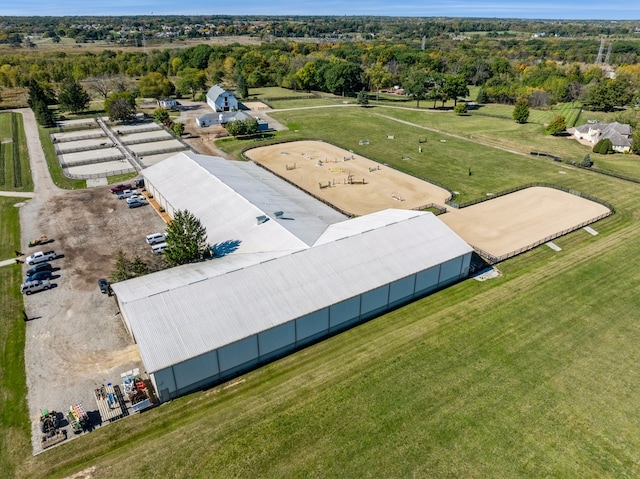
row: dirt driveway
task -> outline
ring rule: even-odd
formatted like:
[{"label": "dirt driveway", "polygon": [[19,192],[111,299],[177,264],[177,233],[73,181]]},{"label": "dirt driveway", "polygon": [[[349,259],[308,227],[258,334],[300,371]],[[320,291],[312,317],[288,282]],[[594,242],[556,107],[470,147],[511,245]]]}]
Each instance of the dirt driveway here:
[{"label": "dirt driveway", "polygon": [[[162,259],[154,256],[145,241],[146,234],[164,230],[164,222],[150,205],[132,209],[127,208],[124,200],[119,200],[105,187],[74,191],[60,190],[51,182],[40,145],[32,113],[28,111],[20,111],[23,115],[35,187],[34,199],[24,201],[20,211],[22,234],[22,252],[28,254],[41,249],[52,249],[63,256],[51,262],[55,269],[52,289],[24,297],[25,314],[28,319],[26,334],[25,363],[27,378],[29,411],[32,422],[34,452],[40,452],[39,415],[42,408],[66,412],[71,404],[82,403],[94,421],[99,418],[93,392],[95,388],[109,382],[119,383],[121,373],[137,367],[143,370],[137,347],[126,332],[118,314],[114,298],[100,293],[96,280],[110,275],[118,251],[122,250],[130,257],[138,255],[153,268],[160,267]],[[46,235],[55,241],[42,247],[27,248],[28,239]]]}]

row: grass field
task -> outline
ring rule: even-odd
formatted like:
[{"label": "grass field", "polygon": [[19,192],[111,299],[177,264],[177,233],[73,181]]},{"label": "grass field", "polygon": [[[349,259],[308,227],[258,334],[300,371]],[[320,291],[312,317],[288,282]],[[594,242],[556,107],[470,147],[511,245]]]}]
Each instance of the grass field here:
[{"label": "grass field", "polygon": [[23,123],[21,115],[17,113],[10,112],[6,113],[0,113],[0,190],[11,191],[33,191],[33,183],[31,178],[29,158],[25,140]]},{"label": "grass field", "polygon": [[[320,138],[414,173],[447,184],[467,199],[530,181],[548,181],[589,193],[615,205],[616,214],[592,226],[601,234],[594,237],[580,230],[554,241],[563,249],[559,253],[543,246],[499,265],[502,276],[486,282],[464,281],[246,375],[231,383],[175,400],[159,408],[110,425],[35,457],[31,457],[24,415],[24,386],[20,379],[21,362],[6,355],[20,353],[24,336],[18,294],[4,285],[18,280],[19,268],[0,268],[3,307],[2,330],[2,446],[0,470],[14,478],[61,477],[90,468],[93,479],[121,475],[202,478],[257,477],[342,478],[383,477],[574,477],[589,478],[637,477],[640,473],[640,396],[639,343],[640,272],[628,266],[640,254],[639,185],[526,156],[531,147],[567,156],[583,154],[586,148],[564,139],[545,137],[539,124],[518,125],[493,118],[381,108],[336,108],[281,112],[274,116],[300,131],[283,133],[282,138]],[[225,141],[224,147],[235,154],[252,142]],[[426,138],[424,155],[417,159],[418,140]],[[486,143],[522,151],[523,155],[489,147]],[[370,145],[359,147],[359,138],[370,138]],[[405,150],[413,159],[402,162]]]},{"label": "grass field", "polygon": [[51,140],[50,134],[52,130],[38,126],[40,140],[46,159],[53,182],[59,187],[65,189],[81,189],[86,187],[86,180],[77,180],[69,178],[65,176]]},{"label": "grass field", "polygon": [[[15,265],[0,267],[0,341],[0,468],[2,477],[13,477],[17,466],[28,455],[31,446],[29,437],[30,429],[26,399],[26,387],[24,357],[25,335],[25,324],[22,317],[23,305],[18,286],[21,281],[21,266]],[[8,259],[14,256],[14,251],[20,248],[20,232],[18,210],[14,205],[20,199],[0,196],[0,260]]]}]

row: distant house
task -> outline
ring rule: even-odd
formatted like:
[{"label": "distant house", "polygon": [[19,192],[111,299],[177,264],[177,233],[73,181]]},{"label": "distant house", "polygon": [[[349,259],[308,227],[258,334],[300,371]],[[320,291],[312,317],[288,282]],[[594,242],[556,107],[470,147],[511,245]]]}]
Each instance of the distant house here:
[{"label": "distant house", "polygon": [[227,91],[218,85],[215,85],[209,89],[206,96],[208,105],[216,112],[224,112],[233,111],[238,109],[238,103],[237,99],[233,93]]},{"label": "distant house", "polygon": [[611,140],[614,150],[620,152],[629,152],[631,145],[631,136],[632,130],[630,125],[616,122],[610,123],[602,123],[596,122],[584,124],[575,128],[574,137],[580,140],[584,140],[594,145],[599,141],[607,138]]},{"label": "distant house", "polygon": [[178,104],[177,100],[176,100],[172,98],[166,98],[159,101],[159,103],[160,107],[168,109],[173,108],[175,108]]}]

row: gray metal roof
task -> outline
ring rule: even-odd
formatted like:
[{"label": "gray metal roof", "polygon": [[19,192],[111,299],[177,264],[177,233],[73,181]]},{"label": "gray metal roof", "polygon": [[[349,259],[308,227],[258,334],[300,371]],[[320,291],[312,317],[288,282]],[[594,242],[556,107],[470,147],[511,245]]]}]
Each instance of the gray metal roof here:
[{"label": "gray metal roof", "polygon": [[[142,171],[146,180],[157,189],[173,208],[182,210],[186,209],[198,217],[207,230],[209,242],[213,244],[236,243],[237,247],[232,254],[275,252],[294,251],[308,247],[320,237],[329,225],[343,221],[346,217],[327,205],[314,199],[299,189],[251,162],[241,162],[187,152],[181,152]],[[268,220],[260,224],[256,221],[258,216],[266,216]],[[276,218],[275,212],[284,212],[280,218]]]},{"label": "gray metal roof", "polygon": [[[472,252],[472,248],[431,213],[387,210],[372,214],[354,227],[349,226],[343,233],[334,235],[337,239],[291,254],[232,270],[234,266],[241,266],[240,258],[226,257],[164,271],[112,285],[129,323],[148,371],[154,372],[213,350],[315,311],[452,259]],[[370,225],[378,226],[365,232],[362,228]],[[169,281],[163,290],[161,284],[167,277]],[[218,268],[219,275],[208,277]]]},{"label": "gray metal roof", "polygon": [[224,94],[228,95],[229,96],[235,96],[233,93],[226,90],[219,85],[213,85],[208,91],[206,95],[209,99],[210,99],[215,103],[218,97]]}]

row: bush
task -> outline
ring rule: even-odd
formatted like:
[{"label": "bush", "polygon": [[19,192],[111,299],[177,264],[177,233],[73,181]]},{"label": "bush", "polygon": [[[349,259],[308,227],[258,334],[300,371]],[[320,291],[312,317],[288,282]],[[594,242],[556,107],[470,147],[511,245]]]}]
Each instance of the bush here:
[{"label": "bush", "polygon": [[585,167],[590,167],[593,165],[593,161],[591,159],[589,153],[585,154],[580,164],[580,166]]},{"label": "bush", "polygon": [[545,128],[545,133],[556,136],[561,134],[565,132],[566,128],[566,118],[562,115],[558,115],[548,124],[546,130]]},{"label": "bush", "polygon": [[606,138],[597,142],[592,151],[595,153],[604,154],[610,154],[614,153],[613,146],[611,140],[607,138]]},{"label": "bush", "polygon": [[462,115],[466,114],[468,110],[467,105],[466,103],[462,102],[457,104],[454,108],[454,113],[459,116]]}]

